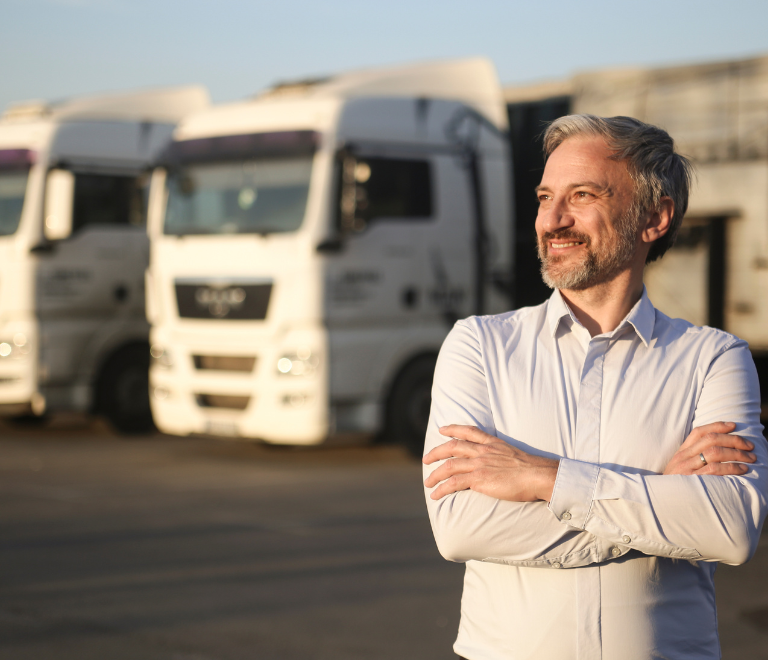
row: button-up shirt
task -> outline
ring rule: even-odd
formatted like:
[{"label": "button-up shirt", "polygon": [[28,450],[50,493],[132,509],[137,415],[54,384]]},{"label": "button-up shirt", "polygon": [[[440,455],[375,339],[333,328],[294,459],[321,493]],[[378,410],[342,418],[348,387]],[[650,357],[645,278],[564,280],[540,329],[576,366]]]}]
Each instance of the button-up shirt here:
[{"label": "button-up shirt", "polygon": [[[745,563],[755,550],[766,510],[768,452],[761,427],[759,385],[747,344],[726,332],[667,317],[651,305],[646,292],[615,331],[591,337],[556,290],[546,303],[500,315],[459,320],[443,344],[436,367],[425,452],[448,440],[437,431],[444,424],[472,424],[527,452],[560,460],[551,502],[509,502],[466,490],[433,501],[426,496],[437,547],[446,559],[466,563],[461,621],[455,651],[469,660],[648,660],[652,658],[701,660],[720,657],[713,580],[716,562]],[[717,421],[735,421],[737,434],[754,442],[757,461],[743,476],[663,476],[664,468],[693,428]],[[437,465],[425,466],[426,477]]]}]

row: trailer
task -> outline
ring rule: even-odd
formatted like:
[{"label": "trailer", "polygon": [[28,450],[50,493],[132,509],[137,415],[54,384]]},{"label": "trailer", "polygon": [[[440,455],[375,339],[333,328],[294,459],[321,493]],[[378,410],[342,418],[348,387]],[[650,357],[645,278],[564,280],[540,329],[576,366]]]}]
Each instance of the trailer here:
[{"label": "trailer", "polygon": [[0,117],[0,415],[21,419],[44,419],[47,412],[66,410],[104,414],[120,432],[142,432],[152,426],[147,391],[149,327],[145,317],[144,275],[149,251],[145,222],[147,169],[170,138],[173,128],[182,116],[208,106],[208,93],[199,86],[98,96],[53,103],[32,102],[13,105]]}]

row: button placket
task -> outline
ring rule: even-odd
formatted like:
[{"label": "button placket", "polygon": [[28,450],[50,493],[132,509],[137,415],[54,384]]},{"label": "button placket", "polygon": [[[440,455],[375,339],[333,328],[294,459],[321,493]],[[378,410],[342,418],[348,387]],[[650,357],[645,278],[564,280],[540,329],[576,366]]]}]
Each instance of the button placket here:
[{"label": "button placket", "polygon": [[[574,448],[576,459],[598,465],[600,460],[600,432],[604,357],[610,343],[604,338],[597,339],[592,338],[588,345],[581,376],[577,409],[576,430]],[[596,650],[601,648],[601,626],[600,570],[599,566],[579,568],[577,584],[578,614],[577,653],[579,660],[593,657],[588,649]]]},{"label": "button placket", "polygon": [[575,450],[575,459],[596,464],[599,463],[600,453],[599,449],[604,357],[610,343],[605,338],[590,340],[582,371],[578,402]]}]

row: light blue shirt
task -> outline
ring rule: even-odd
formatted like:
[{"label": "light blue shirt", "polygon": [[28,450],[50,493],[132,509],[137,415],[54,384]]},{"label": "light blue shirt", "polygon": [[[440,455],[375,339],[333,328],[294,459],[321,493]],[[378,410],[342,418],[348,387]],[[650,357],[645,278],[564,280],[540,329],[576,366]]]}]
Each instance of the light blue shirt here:
[{"label": "light blue shirt", "polygon": [[[425,452],[446,441],[437,428],[449,424],[472,424],[526,451],[561,459],[551,502],[520,503],[503,501],[465,490],[434,501],[426,497],[438,549],[446,559],[466,563],[461,622],[454,650],[470,660],[648,660],[652,658],[703,660],[720,658],[713,578],[717,561],[740,565],[755,551],[766,510],[768,452],[760,423],[759,383],[747,343],[727,333],[669,318],[653,307],[645,293],[616,330],[591,338],[556,290],[545,304],[495,316],[459,320],[443,344],[436,367]],[[663,476],[664,468],[693,428],[717,421],[735,421],[737,434],[753,442],[758,460],[743,476]],[[437,466],[425,466],[425,477]]]}]

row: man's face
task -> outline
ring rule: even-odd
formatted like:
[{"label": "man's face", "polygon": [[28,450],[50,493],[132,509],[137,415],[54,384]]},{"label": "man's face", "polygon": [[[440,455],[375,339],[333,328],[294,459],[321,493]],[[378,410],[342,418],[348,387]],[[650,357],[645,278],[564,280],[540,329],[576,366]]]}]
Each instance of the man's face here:
[{"label": "man's face", "polygon": [[547,161],[541,183],[537,190],[539,205],[536,227],[542,275],[546,284],[552,288],[583,290],[607,281],[629,266],[639,243],[639,229],[633,203],[634,185],[624,162],[611,159],[611,152],[604,141],[597,137],[575,137],[566,140],[554,150]]}]

